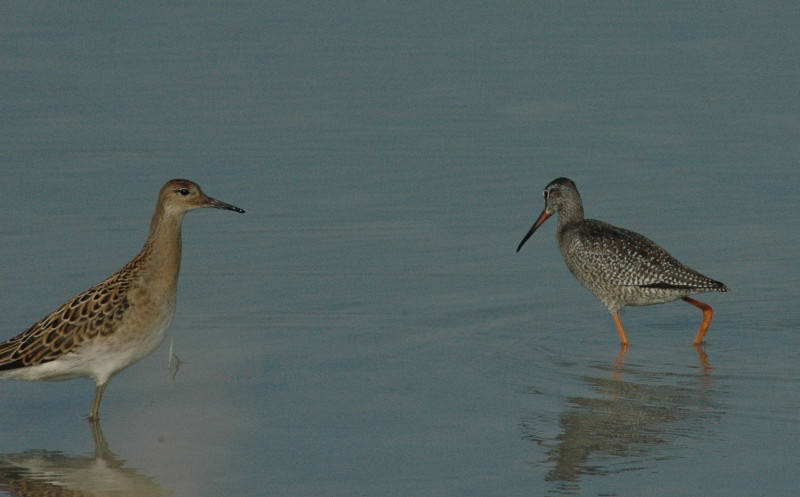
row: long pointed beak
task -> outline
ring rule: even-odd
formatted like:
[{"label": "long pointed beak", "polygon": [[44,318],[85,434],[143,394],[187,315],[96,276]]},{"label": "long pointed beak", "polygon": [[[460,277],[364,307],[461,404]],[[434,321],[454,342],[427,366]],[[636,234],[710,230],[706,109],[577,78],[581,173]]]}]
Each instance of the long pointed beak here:
[{"label": "long pointed beak", "polygon": [[206,207],[220,209],[229,210],[240,213],[245,213],[245,210],[230,204],[208,197]]},{"label": "long pointed beak", "polygon": [[519,252],[522,247],[526,242],[533,234],[552,214],[548,212],[545,207],[533,225],[524,237],[517,247],[516,252]]}]

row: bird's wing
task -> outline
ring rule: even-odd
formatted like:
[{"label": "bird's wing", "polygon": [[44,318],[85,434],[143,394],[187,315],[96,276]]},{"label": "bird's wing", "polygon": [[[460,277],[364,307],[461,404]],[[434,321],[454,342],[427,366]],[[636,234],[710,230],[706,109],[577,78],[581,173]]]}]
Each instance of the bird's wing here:
[{"label": "bird's wing", "polygon": [[593,220],[582,227],[586,236],[572,237],[567,250],[572,253],[577,264],[584,264],[602,272],[602,276],[607,283],[619,286],[634,286],[670,289],[709,289],[719,287],[721,284],[685,266],[663,249],[645,236],[599,221]]},{"label": "bird's wing", "polygon": [[9,370],[49,362],[73,350],[87,340],[99,335],[107,335],[113,332],[117,323],[121,320],[129,306],[127,295],[130,281],[126,278],[113,277],[80,294],[45,317],[20,334],[0,344],[0,370]]}]

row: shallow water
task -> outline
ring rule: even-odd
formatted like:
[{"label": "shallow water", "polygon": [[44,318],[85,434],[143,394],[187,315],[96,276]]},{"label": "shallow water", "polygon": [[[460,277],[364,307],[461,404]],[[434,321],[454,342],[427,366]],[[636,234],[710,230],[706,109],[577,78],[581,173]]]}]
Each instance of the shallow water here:
[{"label": "shallow water", "polygon": [[[86,495],[107,493],[109,481],[121,495],[431,495],[742,495],[790,495],[797,486],[800,380],[796,209],[799,21],[796,12],[757,2],[707,3],[700,7],[585,3],[568,6],[521,2],[441,4],[239,2],[234,5],[169,7],[146,2],[122,8],[63,6],[33,1],[0,18],[8,46],[4,53],[4,119],[0,121],[2,204],[0,292],[5,296],[0,324],[8,338],[125,263],[142,244],[158,187],[172,176],[194,178],[212,196],[247,209],[245,216],[213,211],[191,213],[184,223],[184,252],[178,310],[167,344],[112,380],[104,400],[102,427],[111,454],[96,455],[93,433],[84,418],[94,389],[89,381],[50,383],[3,382],[0,433],[0,495],[24,495],[23,486],[59,484]],[[631,348],[621,356],[609,313],[567,273],[548,222],[517,255],[513,250],[542,207],[541,189],[557,175],[576,180],[589,216],[645,233],[692,267],[729,285],[731,293],[699,296],[717,311],[703,350],[688,345],[701,318],[697,309],[680,302],[623,311]],[[172,380],[168,354],[170,340],[182,366]]]}]

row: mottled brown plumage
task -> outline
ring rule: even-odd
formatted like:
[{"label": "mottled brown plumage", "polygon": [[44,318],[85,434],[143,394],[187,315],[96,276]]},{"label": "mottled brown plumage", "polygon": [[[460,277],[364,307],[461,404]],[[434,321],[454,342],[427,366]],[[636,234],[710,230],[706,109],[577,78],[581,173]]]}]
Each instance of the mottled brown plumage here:
[{"label": "mottled brown plumage", "polygon": [[23,333],[0,344],[0,371],[13,369],[40,364],[59,358],[81,344],[98,336],[107,336],[113,333],[117,324],[121,321],[130,305],[127,298],[127,291],[139,272],[137,263],[142,257],[141,253],[120,271],[97,285],[85,291],[40,320]]},{"label": "mottled brown plumage", "polygon": [[567,266],[577,280],[605,304],[614,319],[621,342],[627,345],[627,340],[618,315],[620,309],[625,306],[639,306],[669,302],[681,298],[704,311],[704,320],[694,339],[695,344],[701,343],[711,321],[712,313],[711,306],[687,297],[693,293],[712,292],[727,292],[726,286],[682,264],[650,239],[637,233],[613,226],[605,222],[584,218],[582,202],[574,182],[567,178],[557,178],[544,189],[545,208],[517,248],[517,252],[536,230],[554,213],[558,213],[558,224],[556,234],[558,245]]},{"label": "mottled brown plumage", "polygon": [[181,227],[184,214],[192,209],[208,207],[243,212],[240,208],[207,197],[198,185],[188,180],[173,179],[162,187],[152,220],[148,238],[139,254],[118,271],[102,282],[75,297],[19,335],[0,344],[0,378],[32,380],[58,380],[87,376],[95,380],[97,387],[90,418],[97,419],[102,395],[109,379],[116,373],[151,353],[161,342],[174,314],[177,285],[181,255]]}]

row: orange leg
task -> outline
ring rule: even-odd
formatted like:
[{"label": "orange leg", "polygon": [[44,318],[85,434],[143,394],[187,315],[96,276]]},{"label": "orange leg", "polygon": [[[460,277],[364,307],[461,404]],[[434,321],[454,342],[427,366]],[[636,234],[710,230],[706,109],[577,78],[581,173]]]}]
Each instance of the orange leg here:
[{"label": "orange leg", "polygon": [[703,339],[710,325],[713,315],[713,309],[709,305],[694,299],[687,297],[681,298],[688,303],[693,305],[703,311],[703,320],[697,332],[693,341],[693,344],[697,345],[703,342]]},{"label": "orange leg", "polygon": [[622,346],[626,347],[628,344],[624,329],[620,320],[618,312],[613,312],[612,317],[614,320],[617,332]]}]

